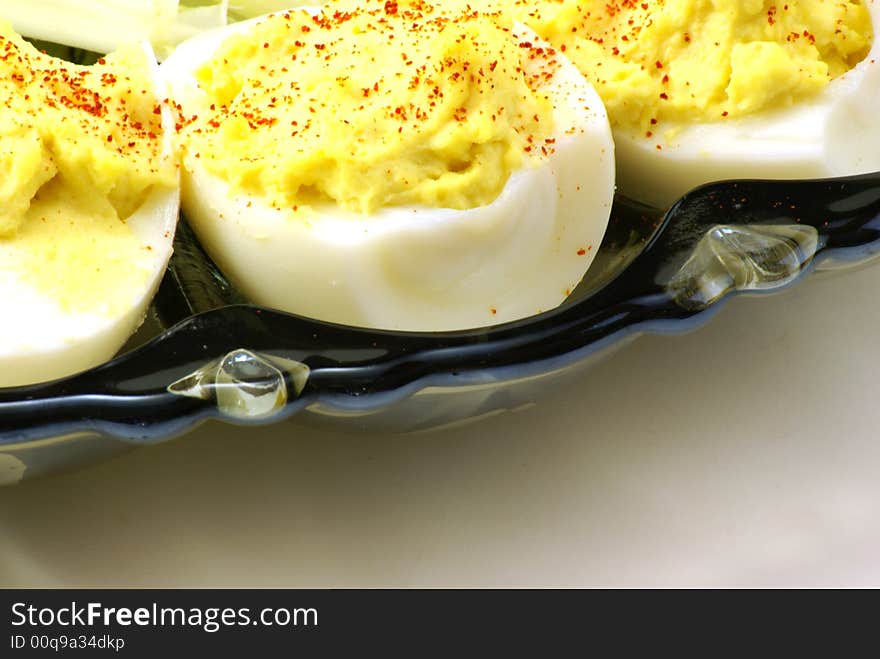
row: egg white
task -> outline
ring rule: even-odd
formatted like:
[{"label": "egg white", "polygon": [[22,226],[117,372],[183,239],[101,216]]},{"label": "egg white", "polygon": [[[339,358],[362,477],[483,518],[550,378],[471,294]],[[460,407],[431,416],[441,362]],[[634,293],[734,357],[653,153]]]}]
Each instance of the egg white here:
[{"label": "egg white", "polygon": [[[234,285],[254,302],[326,321],[366,327],[423,331],[474,328],[521,318],[557,307],[580,281],[598,249],[608,221],[614,189],[614,148],[604,107],[595,91],[571,63],[558,57],[560,64],[547,88],[554,106],[555,152],[538,165],[513,172],[499,197],[488,205],[466,210],[408,207],[385,208],[369,216],[356,215],[333,206],[319,207],[302,220],[270,208],[264,199],[232,192],[228,183],[208,173],[194,157],[183,157],[182,203],[185,214],[206,250]],[[248,30],[253,20],[199,36],[183,43],[160,67],[185,115],[197,113],[206,102],[192,75],[230,34]],[[520,26],[518,38],[543,44],[533,32]]]},{"label": "egg white", "polygon": [[[0,295],[5,309],[0,327],[0,387],[38,383],[73,374],[108,361],[143,322],[147,308],[160,283],[172,251],[172,245],[179,209],[179,189],[156,185],[136,211],[125,220],[140,248],[138,262],[131,265],[147,273],[140,288],[131,291],[124,304],[108,307],[97,299],[75,310],[65,308],[51,292],[27,282],[27,276],[12,265],[19,262],[20,250],[29,248],[25,241],[0,241]],[[163,157],[173,158],[173,121],[170,110],[163,106]],[[153,65],[156,97],[164,98],[153,51],[146,43],[144,49]],[[98,266],[102,255],[95,254]]]},{"label": "egg white", "polygon": [[[638,131],[617,128],[613,131],[617,149],[617,181],[621,192],[663,208],[667,207],[687,191],[701,184],[724,179],[743,178],[793,179],[841,176],[880,171],[880,0],[865,0],[872,22],[874,36],[872,47],[865,59],[843,75],[833,80],[816,96],[791,107],[762,112],[736,120],[684,125],[664,121],[651,138]],[[672,129],[674,137],[664,139],[664,132]]]}]

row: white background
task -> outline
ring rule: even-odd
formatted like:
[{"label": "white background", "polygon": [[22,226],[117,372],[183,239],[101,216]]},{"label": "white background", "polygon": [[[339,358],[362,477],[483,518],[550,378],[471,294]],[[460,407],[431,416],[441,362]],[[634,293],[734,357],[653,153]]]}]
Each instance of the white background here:
[{"label": "white background", "polygon": [[697,332],[677,337],[646,336],[524,411],[503,414],[466,428],[416,436],[355,435],[304,428],[291,423],[258,430],[210,424],[186,437],[70,474],[0,489],[0,586],[232,586],[880,586],[880,294],[880,266],[853,272],[815,276],[780,296],[737,298]]}]

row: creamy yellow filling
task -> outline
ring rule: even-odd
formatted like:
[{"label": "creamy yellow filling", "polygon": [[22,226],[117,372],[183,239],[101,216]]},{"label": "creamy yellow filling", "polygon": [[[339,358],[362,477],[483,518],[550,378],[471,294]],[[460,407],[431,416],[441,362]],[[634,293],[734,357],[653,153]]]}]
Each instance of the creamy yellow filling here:
[{"label": "creamy yellow filling", "polygon": [[857,0],[804,0],[788,2],[757,0],[487,0],[489,5],[503,7],[566,53],[596,87],[606,105],[613,126],[639,129],[650,138],[655,126],[663,122],[687,123],[721,121],[794,104],[814,95],[865,57],[873,39],[871,19],[865,4]]},{"label": "creamy yellow filling", "polygon": [[508,19],[478,12],[461,2],[430,4],[418,0],[331,2],[315,16],[296,10],[264,21],[243,35],[231,37],[196,74],[205,96],[202,109],[188,120],[182,139],[188,157],[197,159],[210,172],[231,183],[234,190],[263,196],[276,208],[294,210],[330,201],[348,210],[367,213],[386,206],[417,205],[462,209],[483,205],[495,199],[514,170],[547,153],[546,142],[552,132],[552,108],[537,79],[530,78],[528,60],[539,55],[535,45],[512,38]]},{"label": "creamy yellow filling", "polygon": [[7,24],[0,20],[0,169],[0,240],[12,235],[21,228],[32,200],[42,186],[57,177],[63,179],[71,194],[84,197],[99,196],[111,204],[118,217],[125,218],[140,204],[150,188],[157,184],[173,184],[175,175],[173,161],[161,157],[161,131],[158,101],[155,97],[145,54],[136,47],[123,49],[90,67],[73,65],[42,54],[15,34]]},{"label": "creamy yellow filling", "polygon": [[0,241],[0,270],[7,269],[16,273],[19,280],[55,302],[64,312],[115,315],[129,308],[133,297],[143,290],[149,275],[150,246],[143,244],[126,224],[120,221],[114,208],[105,198],[78,194],[60,179],[56,178],[41,188],[31,203],[16,234]]}]

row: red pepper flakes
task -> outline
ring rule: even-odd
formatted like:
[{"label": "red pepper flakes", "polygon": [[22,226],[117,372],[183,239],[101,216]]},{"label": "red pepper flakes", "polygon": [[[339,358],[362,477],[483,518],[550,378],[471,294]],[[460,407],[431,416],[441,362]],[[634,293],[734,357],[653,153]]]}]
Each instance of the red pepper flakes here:
[{"label": "red pepper flakes", "polygon": [[[525,76],[523,67],[488,57],[472,61],[449,56],[433,61],[416,59],[407,47],[392,50],[393,61],[383,54],[384,77],[376,81],[363,78],[371,70],[368,60],[353,65],[334,54],[344,41],[347,52],[357,55],[357,42],[336,32],[341,22],[358,17],[358,29],[376,33],[387,44],[394,35],[391,30],[404,28],[411,32],[424,32],[424,42],[430,42],[434,33],[446,32],[453,40],[478,46],[480,33],[473,30],[458,30],[458,26],[484,15],[474,10],[436,11],[429,5],[397,0],[369,0],[351,12],[324,10],[313,17],[291,11],[284,16],[285,25],[301,38],[293,40],[301,59],[316,60],[318,49],[328,63],[329,80],[335,80],[342,93],[360,97],[363,104],[352,103],[351,108],[337,115],[318,100],[309,105],[295,81],[286,75],[282,84],[269,80],[281,67],[274,62],[289,62],[294,48],[283,51],[284,44],[270,36],[255,43],[270,43],[270,48],[281,50],[276,61],[273,53],[261,54],[251,68],[260,68],[264,94],[238,95],[233,106],[217,108],[189,129],[194,136],[201,129],[217,129],[232,116],[244,117],[252,129],[271,123],[265,117],[280,117],[285,128],[290,119],[273,111],[276,105],[280,113],[290,106],[315,116],[316,126],[284,130],[284,135],[293,137],[290,150],[311,149],[321,132],[339,122],[344,123],[352,136],[353,156],[358,146],[374,139],[390,139],[391,133],[405,134],[442,111],[461,124],[468,121],[472,106],[470,102],[449,106],[444,97],[444,87],[466,85],[471,99],[492,89],[499,75],[519,75],[534,90],[551,78],[558,63],[552,60],[555,50],[527,41],[520,41],[518,46],[525,51],[518,55],[518,61],[539,60],[543,63]],[[531,112],[518,112],[513,105],[507,111],[502,107],[491,110],[492,122],[503,116],[523,140],[542,118]],[[355,118],[359,111],[382,119],[384,135],[367,136],[361,127],[365,122]],[[390,94],[409,89],[417,102],[397,102]],[[554,150],[551,140],[528,147],[548,156]],[[255,154],[247,160],[254,163],[255,178],[261,177],[262,154]],[[299,22],[308,23],[311,33],[296,30]],[[255,89],[255,82],[246,77],[247,89]],[[289,209],[292,204],[278,203],[276,207]],[[481,108],[480,112],[488,118],[491,111]],[[316,40],[327,48],[316,48]],[[395,127],[385,123],[394,119]]]},{"label": "red pepper flakes", "polygon": [[[56,163],[62,177],[68,175],[65,164],[56,155],[72,146],[78,146],[97,156],[99,152],[126,164],[119,168],[119,183],[136,194],[139,187],[153,184],[152,172],[158,172],[161,149],[157,133],[161,132],[161,118],[151,112],[156,107],[148,103],[144,106],[138,95],[147,93],[135,87],[132,78],[137,77],[101,57],[95,65],[88,67],[67,63],[49,56],[18,38],[0,35],[0,59],[4,64],[4,97],[16,96],[22,105],[10,109],[17,115],[17,120],[30,129],[38,127],[46,155]],[[92,169],[84,166],[82,174],[87,181],[92,180]],[[146,67],[137,73],[148,78],[150,70]]]}]

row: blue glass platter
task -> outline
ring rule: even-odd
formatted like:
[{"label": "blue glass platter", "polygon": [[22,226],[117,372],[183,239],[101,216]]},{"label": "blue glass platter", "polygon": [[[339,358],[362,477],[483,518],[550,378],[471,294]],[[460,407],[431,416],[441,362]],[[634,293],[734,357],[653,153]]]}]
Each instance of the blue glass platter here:
[{"label": "blue glass platter", "polygon": [[621,196],[616,197],[609,229],[587,276],[562,307],[521,321],[468,331],[429,333],[379,331],[331,324],[248,304],[206,256],[184,220],[180,224],[171,263],[143,327],[113,361],[72,377],[39,385],[0,389],[0,484],[85,464],[136,446],[167,440],[212,417],[241,424],[276,423],[288,420],[399,432],[428,430],[469,421],[535,400],[550,386],[578,376],[589,365],[643,332],[682,332],[698,326],[733,293],[777,291],[799,280],[811,269],[863,262],[880,250],[880,173],[828,180],[719,182],[693,190],[665,213]]}]

